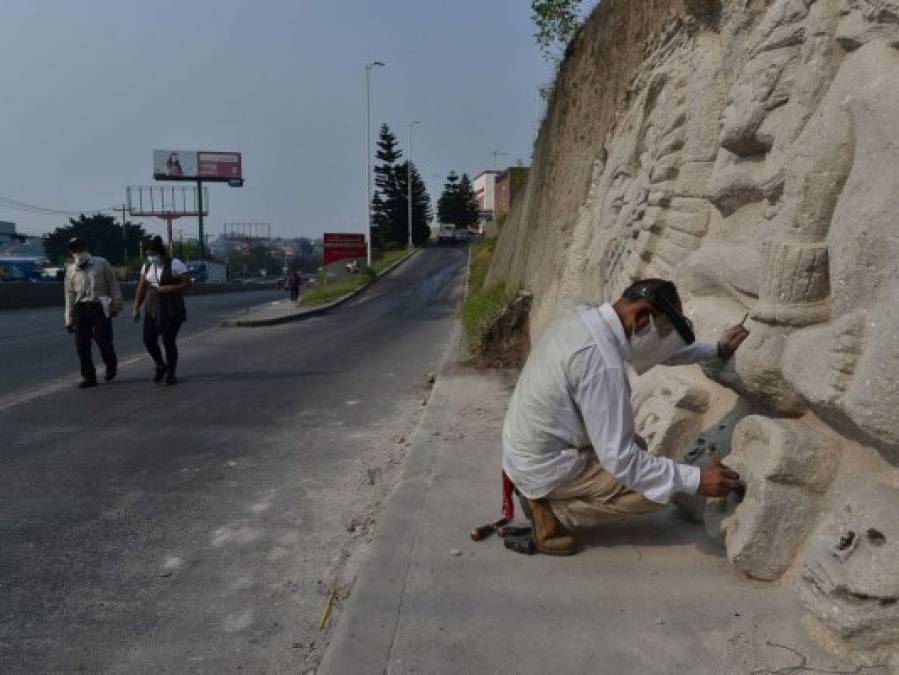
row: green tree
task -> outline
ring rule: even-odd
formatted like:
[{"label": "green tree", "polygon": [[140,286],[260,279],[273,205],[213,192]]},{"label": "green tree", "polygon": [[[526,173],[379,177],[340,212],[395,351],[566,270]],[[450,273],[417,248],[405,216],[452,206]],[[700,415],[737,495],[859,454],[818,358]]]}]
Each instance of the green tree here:
[{"label": "green tree", "polygon": [[446,180],[442,194],[438,202],[438,218],[441,223],[450,224],[458,228],[466,228],[476,224],[479,219],[479,211],[472,184],[468,175],[463,173],[461,178],[452,170]]},{"label": "green tree", "polygon": [[142,225],[126,221],[124,236],[121,224],[116,223],[114,216],[99,213],[91,216],[80,215],[78,219],[69,219],[69,225],[56,228],[44,241],[45,255],[56,264],[60,264],[68,255],[68,242],[74,237],[83,240],[92,254],[105,258],[113,265],[126,264],[125,255],[126,248],[129,259],[139,257],[141,242],[148,236]]},{"label": "green tree", "polygon": [[[418,246],[426,243],[430,237],[430,229],[429,224],[433,217],[430,197],[416,166],[412,162],[411,169],[412,191],[412,244]],[[397,185],[402,196],[402,200],[396,200],[400,211],[391,214],[392,219],[385,240],[404,246],[408,243],[408,179],[409,163],[405,162],[396,170]]]},{"label": "green tree", "polygon": [[380,129],[377,145],[376,158],[381,162],[374,167],[376,193],[372,197],[372,243],[381,248],[391,237],[391,231],[398,226],[396,222],[398,217],[402,217],[401,212],[405,207],[406,199],[399,184],[398,166],[397,162],[403,157],[395,135],[385,122]]},{"label": "green tree", "polygon": [[438,201],[438,222],[445,224],[455,224],[458,219],[458,185],[459,177],[454,171],[450,171],[444,184],[443,191]]},{"label": "green tree", "polygon": [[531,0],[532,20],[536,28],[534,36],[539,47],[545,59],[555,64],[559,62],[565,49],[575,34],[581,22],[580,9],[581,0]]},{"label": "green tree", "polygon": [[480,217],[479,210],[472,183],[467,174],[463,173],[459,183],[459,187],[457,196],[459,213],[459,220],[456,227],[471,227],[477,223]]}]

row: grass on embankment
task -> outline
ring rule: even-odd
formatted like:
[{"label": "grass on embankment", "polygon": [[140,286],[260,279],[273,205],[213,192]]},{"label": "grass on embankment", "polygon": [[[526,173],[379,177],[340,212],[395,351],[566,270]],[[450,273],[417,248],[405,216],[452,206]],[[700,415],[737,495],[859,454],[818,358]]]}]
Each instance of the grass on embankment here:
[{"label": "grass on embankment", "polygon": [[467,292],[461,308],[461,320],[469,348],[473,352],[478,351],[483,331],[489,323],[502,309],[509,300],[504,283],[485,286],[486,277],[493,255],[497,240],[496,238],[476,240],[470,247],[469,275]]},{"label": "grass on embankment", "polygon": [[316,285],[308,289],[303,295],[300,304],[305,305],[314,305],[338,299],[344,295],[357,289],[373,280],[379,274],[406,254],[406,249],[387,251],[381,258],[373,262],[371,268],[366,268],[355,275],[345,277],[324,283],[324,275],[320,273]]}]

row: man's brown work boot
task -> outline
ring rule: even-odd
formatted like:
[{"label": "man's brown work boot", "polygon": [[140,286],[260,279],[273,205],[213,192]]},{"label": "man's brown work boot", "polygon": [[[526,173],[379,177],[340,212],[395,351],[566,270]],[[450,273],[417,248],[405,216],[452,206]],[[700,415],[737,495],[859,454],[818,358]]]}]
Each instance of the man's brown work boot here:
[{"label": "man's brown work boot", "polygon": [[534,539],[537,549],[542,553],[550,555],[573,555],[576,551],[575,540],[559,521],[555,515],[547,499],[530,499],[522,497],[523,511],[532,525]]}]

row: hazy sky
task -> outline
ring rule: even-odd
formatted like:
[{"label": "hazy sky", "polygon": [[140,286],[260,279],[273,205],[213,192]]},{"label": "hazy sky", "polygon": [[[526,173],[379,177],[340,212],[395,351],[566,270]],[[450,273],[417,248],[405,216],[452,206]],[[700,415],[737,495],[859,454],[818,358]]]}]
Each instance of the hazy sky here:
[{"label": "hazy sky", "polygon": [[[58,209],[94,209],[122,203],[127,185],[152,183],[152,149],[160,148],[242,151],[246,186],[240,190],[210,183],[211,212],[206,230],[217,236],[224,222],[269,221],[278,235],[315,237],[324,231],[361,231],[364,215],[364,65],[373,59],[388,65],[373,72],[372,135],[383,120],[395,129],[405,150],[408,121],[422,120],[414,132],[414,157],[433,194],[450,168],[473,175],[492,166],[494,148],[508,153],[499,163],[529,162],[538,111],[537,88],[551,76],[533,40],[528,0],[334,0],[257,1],[2,0],[0,16],[0,196]],[[29,214],[0,206],[0,220],[16,221],[24,232],[39,233],[65,222],[65,217]],[[175,221],[186,233],[195,233],[195,219]],[[162,232],[162,221],[148,220],[149,229]]]}]

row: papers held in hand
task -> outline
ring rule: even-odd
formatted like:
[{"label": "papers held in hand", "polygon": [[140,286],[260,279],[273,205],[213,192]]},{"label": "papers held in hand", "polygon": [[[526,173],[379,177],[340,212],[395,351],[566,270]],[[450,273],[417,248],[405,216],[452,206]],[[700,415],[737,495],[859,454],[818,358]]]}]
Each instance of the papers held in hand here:
[{"label": "papers held in hand", "polygon": [[112,318],[111,313],[111,304],[112,300],[110,296],[103,295],[98,298],[103,310],[104,314],[107,318]]}]

